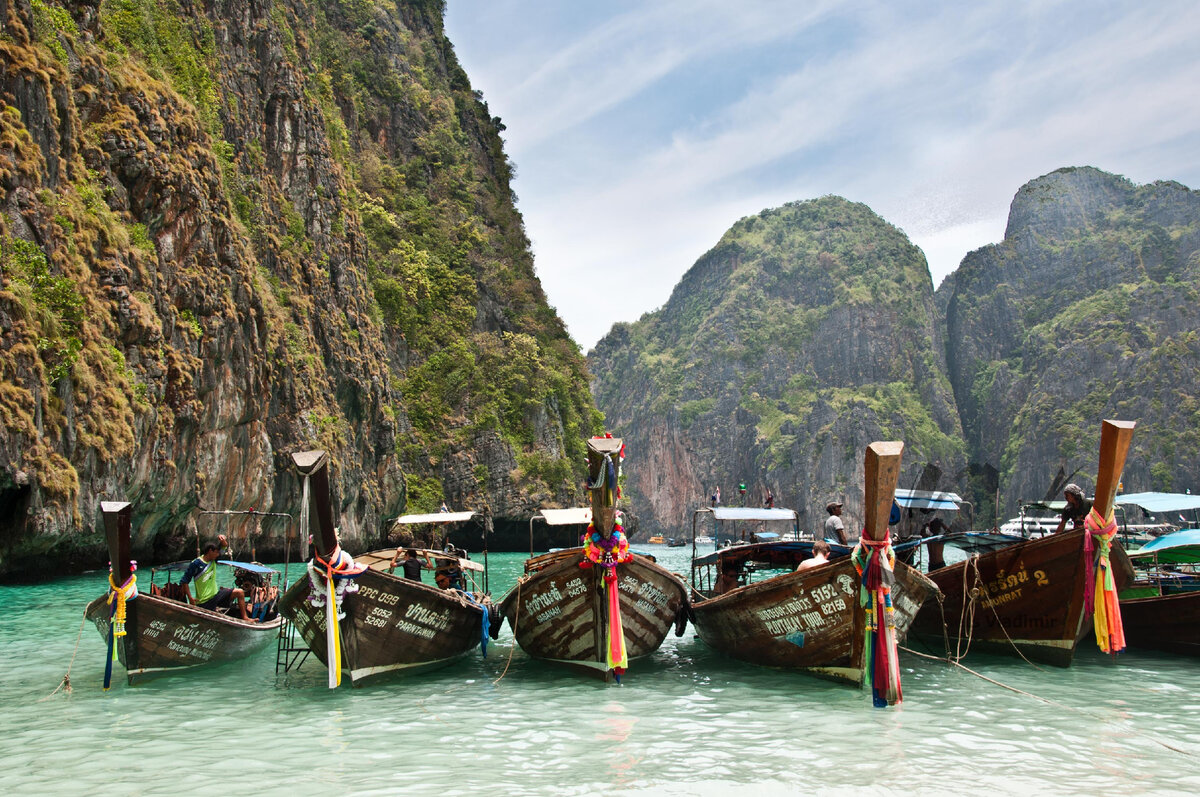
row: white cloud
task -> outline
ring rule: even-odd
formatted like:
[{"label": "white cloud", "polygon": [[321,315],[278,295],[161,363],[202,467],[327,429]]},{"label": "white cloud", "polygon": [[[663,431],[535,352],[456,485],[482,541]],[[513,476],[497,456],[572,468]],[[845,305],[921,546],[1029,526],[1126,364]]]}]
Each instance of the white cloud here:
[{"label": "white cloud", "polygon": [[[1064,165],[1093,165],[1140,180],[1175,179],[1194,186],[1200,179],[1200,105],[1191,100],[1200,81],[1200,7],[1189,4],[987,2],[933,6],[881,3],[706,2],[634,3],[575,29],[561,11],[543,28],[541,15],[523,16],[524,3],[450,1],[448,30],[470,75],[508,126],[509,151],[521,175],[516,185],[546,292],[579,342],[587,349],[616,320],[631,320],[663,303],[682,274],[739,217],[792,200],[834,193],[865,203],[908,233],[927,252],[935,284],[970,250],[1000,239],[1011,196],[1022,183]],[[734,82],[679,111],[679,96],[707,96],[697,81],[743,62],[750,66]],[[594,276],[602,274],[622,307],[618,318],[597,317]],[[469,7],[486,14],[483,29],[468,26]]]}]

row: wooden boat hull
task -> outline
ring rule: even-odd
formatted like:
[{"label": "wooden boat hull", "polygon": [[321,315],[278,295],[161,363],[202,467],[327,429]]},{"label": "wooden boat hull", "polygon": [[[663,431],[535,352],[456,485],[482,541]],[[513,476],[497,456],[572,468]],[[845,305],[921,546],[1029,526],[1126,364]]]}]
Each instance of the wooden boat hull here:
[{"label": "wooden boat hull", "polygon": [[[807,570],[779,575],[708,599],[696,599],[692,607],[692,619],[698,635],[709,646],[736,659],[758,665],[799,670],[857,686],[863,682],[865,619],[859,604],[859,578],[849,557]],[[923,603],[936,592],[936,587],[918,571],[898,561],[892,595],[898,640],[904,637]]]},{"label": "wooden boat hull", "polygon": [[[119,660],[126,670],[129,683],[151,674],[172,670],[231,661],[247,657],[276,639],[281,619],[277,617],[265,623],[250,622],[169,599],[143,593],[126,604],[126,634],[116,644]],[[85,613],[107,643],[110,621],[110,608],[103,595],[89,603]]]},{"label": "wooden boat hull", "polygon": [[[555,662],[606,679],[610,676],[604,653],[604,591],[601,567],[581,568],[583,548],[536,557],[529,564],[535,568],[541,559],[545,565],[523,577],[502,601],[499,609],[507,620],[520,647],[533,657]],[[622,623],[628,659],[632,660],[649,655],[659,648],[673,626],[680,634],[686,623],[687,605],[686,587],[681,579],[648,559],[635,554],[632,560],[618,565],[617,570]]]},{"label": "wooden boat hull", "polygon": [[[1078,530],[1017,542],[1008,547],[976,556],[929,573],[944,595],[943,609],[946,634],[950,640],[970,640],[970,648],[1013,654],[1015,649],[1031,660],[1059,666],[1070,666],[1079,640],[1087,633],[1084,620],[1084,586],[1086,574],[1083,560],[1084,530]],[[920,615],[914,627],[914,632],[930,640],[943,640],[943,615],[932,611]],[[1125,558],[1122,550],[1114,556]]]},{"label": "wooden boat hull", "polygon": [[[342,646],[342,671],[356,687],[382,675],[400,672],[409,674],[445,666],[465,656],[481,643],[483,609],[456,592],[375,570],[367,570],[357,578],[359,591],[346,595],[342,606],[345,616],[339,623]],[[293,622],[306,643],[320,661],[328,665],[326,634],[326,609],[309,603],[310,581],[303,576],[280,598],[280,612]]]},{"label": "wooden boat hull", "polygon": [[1161,650],[1195,656],[1200,655],[1200,590],[1145,598],[1121,599],[1120,604],[1125,638],[1128,646]]}]

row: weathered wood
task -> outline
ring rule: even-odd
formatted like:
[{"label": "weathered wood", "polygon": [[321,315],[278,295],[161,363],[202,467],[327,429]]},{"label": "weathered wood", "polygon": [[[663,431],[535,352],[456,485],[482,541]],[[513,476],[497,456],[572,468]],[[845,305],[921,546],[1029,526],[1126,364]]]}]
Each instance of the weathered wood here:
[{"label": "weathered wood", "polygon": [[864,460],[864,514],[864,535],[869,539],[877,541],[885,539],[888,534],[888,523],[900,470],[904,444],[898,441],[885,442],[873,442],[867,447]]},{"label": "weathered wood", "polygon": [[[859,578],[849,556],[808,570],[781,574],[708,599],[693,595],[692,622],[702,641],[728,656],[754,664],[800,670],[856,686],[861,685],[864,665],[864,616],[858,604]],[[897,638],[902,639],[923,604],[937,589],[917,570],[897,562],[892,592]]]},{"label": "weathered wood", "polygon": [[[126,602],[126,635],[115,640],[119,660],[126,669],[129,684],[146,674],[242,658],[255,652],[274,639],[281,621],[278,617],[263,623],[242,620],[225,614],[150,594],[151,584],[145,583],[136,597]],[[116,584],[125,584],[132,571],[130,555],[131,521],[131,504],[124,502],[102,502],[106,538]],[[111,620],[107,594],[88,603],[85,614],[107,642]]]},{"label": "weathered wood", "polygon": [[1121,599],[1120,605],[1126,642],[1131,647],[1156,649],[1193,656],[1200,656],[1200,591],[1191,591],[1143,598]]},{"label": "weathered wood", "polygon": [[1131,421],[1105,420],[1102,423],[1099,460],[1093,507],[1101,517],[1106,518],[1111,510],[1117,492],[1135,423]]},{"label": "weathered wood", "polygon": [[[527,573],[500,603],[500,610],[507,619],[521,648],[534,657],[564,664],[600,677],[609,676],[603,645],[604,611],[602,567],[580,568],[584,549],[577,548],[534,557],[526,565]],[[617,571],[621,616],[628,658],[632,660],[651,654],[660,647],[668,632],[678,624],[681,630],[686,609],[686,587],[678,577],[646,558],[635,554],[632,559],[619,565]]]},{"label": "weathered wood", "polygon": [[[118,638],[117,653],[131,683],[143,676],[168,670],[241,659],[253,654],[275,640],[281,620],[278,616],[267,622],[257,623],[143,592],[127,603],[126,636]],[[105,595],[88,604],[85,613],[104,639],[108,638],[110,619]]]},{"label": "weathered wood", "polygon": [[[951,639],[969,641],[972,648],[1012,654],[1018,652],[1031,659],[1060,666],[1070,666],[1079,640],[1087,634],[1084,619],[1084,585],[1088,568],[1095,564],[1083,562],[1084,530],[1080,528],[1073,531],[1015,543],[1009,547],[972,557],[928,574],[944,594],[945,627]],[[1103,516],[1111,509],[1134,426],[1132,422],[1104,420],[1102,427],[1095,507]],[[931,639],[942,639],[942,618],[926,613],[918,618],[914,632]],[[1129,573],[1118,541],[1113,540],[1111,559],[1119,589]]]},{"label": "weathered wood", "polygon": [[[326,559],[334,552],[338,545],[330,499],[328,475],[328,453],[319,449],[292,454],[292,459],[297,470],[303,478],[308,478],[310,485],[310,498],[313,503],[317,532],[313,536],[314,548],[319,556]],[[302,534],[313,533],[311,528],[302,530]]]},{"label": "weathered wood", "polygon": [[[357,578],[359,591],[345,596],[342,606],[345,617],[339,621],[342,645],[342,672],[357,686],[388,673],[415,673],[444,666],[468,654],[480,644],[482,636],[483,608],[460,593],[373,569],[369,569]],[[326,641],[326,615],[324,607],[316,607],[308,601],[311,586],[308,578],[302,578],[290,588],[280,601],[280,611],[294,623],[307,645],[322,662],[328,665]],[[365,554],[365,558],[391,556],[391,550]]]}]

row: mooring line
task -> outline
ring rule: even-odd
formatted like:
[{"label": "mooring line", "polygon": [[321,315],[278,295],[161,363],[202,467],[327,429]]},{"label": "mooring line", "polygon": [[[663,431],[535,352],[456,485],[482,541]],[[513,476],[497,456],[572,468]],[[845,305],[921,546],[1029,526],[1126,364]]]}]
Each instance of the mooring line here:
[{"label": "mooring line", "polygon": [[[1107,718],[1089,711],[1041,696],[1006,684],[984,675],[949,658],[935,656],[919,652],[904,646],[897,646],[902,650],[918,657],[946,663],[957,667],[987,682],[1018,694],[1041,701],[1049,705],[1075,712],[1102,722],[1107,721]],[[1174,746],[1135,728],[1129,728],[1131,733],[1149,740],[1165,748],[1193,759],[1200,758],[1196,753]]]}]

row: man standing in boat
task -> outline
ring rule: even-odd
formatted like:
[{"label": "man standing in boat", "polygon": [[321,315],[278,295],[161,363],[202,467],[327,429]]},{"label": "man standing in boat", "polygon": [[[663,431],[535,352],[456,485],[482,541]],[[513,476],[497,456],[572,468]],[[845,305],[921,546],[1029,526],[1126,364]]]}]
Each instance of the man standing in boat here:
[{"label": "man standing in boat", "polygon": [[1082,490],[1078,485],[1071,483],[1064,488],[1064,495],[1067,505],[1061,514],[1061,518],[1055,533],[1060,533],[1064,531],[1068,521],[1072,521],[1072,528],[1079,528],[1092,508],[1092,502],[1087,500]]},{"label": "man standing in boat", "polygon": [[824,540],[836,542],[842,545],[849,545],[848,540],[841,514],[843,506],[842,501],[832,501],[827,504],[826,508],[829,515],[824,526]]},{"label": "man standing in boat", "polygon": [[[233,600],[237,601],[238,609],[242,620],[249,620],[243,590],[239,588],[218,588],[217,583],[217,563],[220,553],[218,543],[210,542],[205,544],[202,554],[190,563],[179,583],[183,586],[190,602],[202,609],[212,610],[229,607]],[[195,596],[194,601],[188,584],[195,580]]]}]

